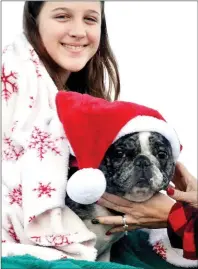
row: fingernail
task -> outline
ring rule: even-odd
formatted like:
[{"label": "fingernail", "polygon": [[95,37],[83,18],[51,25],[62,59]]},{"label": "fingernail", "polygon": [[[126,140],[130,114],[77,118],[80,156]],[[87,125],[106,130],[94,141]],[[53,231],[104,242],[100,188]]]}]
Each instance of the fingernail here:
[{"label": "fingernail", "polygon": [[99,224],[99,220],[97,219],[92,219],[91,223],[92,221],[92,224]]},{"label": "fingernail", "polygon": [[110,236],[112,233],[109,231],[107,231],[106,234],[108,236]]},{"label": "fingernail", "polygon": [[167,194],[171,196],[174,195],[175,190],[173,188],[169,187],[169,189],[168,187],[166,191],[167,193]]},{"label": "fingernail", "polygon": [[94,203],[99,204],[100,204],[101,200],[100,198],[99,200],[98,200]]}]

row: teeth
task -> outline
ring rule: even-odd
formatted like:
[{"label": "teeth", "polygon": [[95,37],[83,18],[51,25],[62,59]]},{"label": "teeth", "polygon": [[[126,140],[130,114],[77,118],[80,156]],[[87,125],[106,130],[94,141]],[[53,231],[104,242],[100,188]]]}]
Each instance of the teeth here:
[{"label": "teeth", "polygon": [[76,46],[63,44],[63,46],[71,50],[72,50],[76,51],[81,49],[85,47],[83,46]]}]

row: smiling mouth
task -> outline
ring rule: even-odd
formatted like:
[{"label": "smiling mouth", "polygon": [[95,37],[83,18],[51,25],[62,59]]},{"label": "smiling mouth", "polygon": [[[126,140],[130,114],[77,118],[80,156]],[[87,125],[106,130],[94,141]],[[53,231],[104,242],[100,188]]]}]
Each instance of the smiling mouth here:
[{"label": "smiling mouth", "polygon": [[72,52],[80,52],[85,49],[88,45],[78,45],[80,46],[73,45],[69,45],[62,43],[60,44],[69,51]]}]

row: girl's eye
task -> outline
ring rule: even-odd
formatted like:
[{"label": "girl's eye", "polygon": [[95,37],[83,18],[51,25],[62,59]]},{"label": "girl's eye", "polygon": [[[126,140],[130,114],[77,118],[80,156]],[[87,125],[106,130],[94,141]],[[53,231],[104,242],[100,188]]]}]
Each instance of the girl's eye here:
[{"label": "girl's eye", "polygon": [[61,20],[65,20],[70,18],[70,16],[68,15],[59,15],[55,17],[56,19]]},{"label": "girl's eye", "polygon": [[91,22],[97,22],[97,19],[96,18],[88,17],[84,19]]}]

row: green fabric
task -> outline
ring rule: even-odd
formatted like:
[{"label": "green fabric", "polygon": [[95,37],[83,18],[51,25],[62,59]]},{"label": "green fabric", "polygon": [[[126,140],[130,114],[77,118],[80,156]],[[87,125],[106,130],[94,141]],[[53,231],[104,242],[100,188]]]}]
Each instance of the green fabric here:
[{"label": "green fabric", "polygon": [[122,238],[122,239],[115,243],[112,249],[111,254],[111,261],[127,265],[131,265],[139,267],[146,269],[155,269],[153,268],[162,269],[182,269],[185,267],[180,267],[174,266],[169,263],[168,263],[153,251],[151,245],[148,244],[148,233],[138,230],[131,232],[127,234],[129,235]]},{"label": "green fabric", "polygon": [[1,268],[4,269],[113,269],[143,269],[141,268],[129,266],[125,266],[118,264],[113,263],[97,262],[78,261],[76,260],[69,260],[48,261],[44,261],[29,255],[25,255],[23,256],[3,257],[2,260]]},{"label": "green fabric", "polygon": [[129,235],[124,237],[113,246],[111,253],[111,262],[107,263],[101,262],[92,262],[72,260],[68,259],[64,260],[52,261],[46,261],[33,257],[29,255],[8,257],[2,257],[2,269],[67,269],[156,269],[182,269],[182,267],[177,267],[169,264],[164,260],[159,257],[152,249],[148,242],[148,234],[139,230],[129,233]]}]

